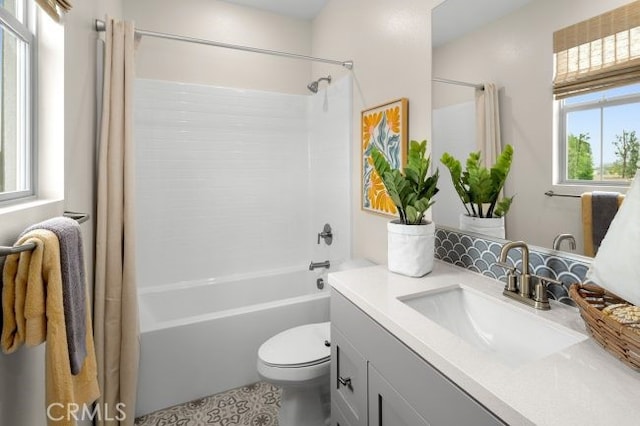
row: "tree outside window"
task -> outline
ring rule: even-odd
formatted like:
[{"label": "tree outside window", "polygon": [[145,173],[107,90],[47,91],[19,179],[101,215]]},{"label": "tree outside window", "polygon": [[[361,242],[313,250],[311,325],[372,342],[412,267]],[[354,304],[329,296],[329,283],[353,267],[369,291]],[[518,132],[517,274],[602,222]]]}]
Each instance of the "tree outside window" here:
[{"label": "tree outside window", "polygon": [[612,142],[615,148],[615,152],[616,160],[610,168],[610,173],[615,176],[624,179],[630,179],[634,177],[638,166],[638,162],[640,154],[640,143],[637,138],[635,130],[631,131],[622,130],[622,135],[616,135],[616,140]]},{"label": "tree outside window", "polygon": [[589,141],[590,137],[589,134],[580,134],[577,136],[569,133],[568,140],[568,161],[567,165],[568,171],[568,179],[575,180],[594,180],[594,173],[593,158],[591,148]]}]

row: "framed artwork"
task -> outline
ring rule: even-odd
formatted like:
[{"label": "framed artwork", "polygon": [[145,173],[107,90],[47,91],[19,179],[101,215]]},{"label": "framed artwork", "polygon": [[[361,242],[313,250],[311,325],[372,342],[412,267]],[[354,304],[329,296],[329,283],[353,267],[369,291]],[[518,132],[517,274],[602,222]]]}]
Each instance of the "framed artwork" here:
[{"label": "framed artwork", "polygon": [[361,112],[361,208],[366,211],[389,216],[397,216],[397,209],[388,195],[381,179],[375,171],[371,157],[372,148],[377,147],[386,157],[392,168],[401,169],[406,163],[408,131],[408,101],[405,97],[365,110]]}]

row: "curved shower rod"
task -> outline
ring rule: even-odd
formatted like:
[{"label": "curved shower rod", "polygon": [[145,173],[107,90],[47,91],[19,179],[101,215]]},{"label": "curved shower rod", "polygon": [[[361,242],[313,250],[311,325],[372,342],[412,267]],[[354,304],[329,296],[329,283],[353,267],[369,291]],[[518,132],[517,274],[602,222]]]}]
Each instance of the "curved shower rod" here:
[{"label": "curved shower rod", "polygon": [[[231,44],[196,38],[165,33],[163,33],[139,29],[135,31],[137,35],[153,37],[174,40],[219,47],[264,54],[291,58],[296,59],[301,59],[338,65],[340,65],[350,70],[353,68],[353,60],[342,61],[315,57],[304,55],[278,51]],[[107,29],[104,21],[97,19],[95,21],[95,30],[99,32],[103,32]]]}]

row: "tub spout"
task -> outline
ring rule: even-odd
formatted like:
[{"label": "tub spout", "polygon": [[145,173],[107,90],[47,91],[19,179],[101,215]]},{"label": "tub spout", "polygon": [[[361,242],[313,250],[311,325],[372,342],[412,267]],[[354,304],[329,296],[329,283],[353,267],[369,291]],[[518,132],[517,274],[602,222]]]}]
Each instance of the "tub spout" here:
[{"label": "tub spout", "polygon": [[312,271],[315,269],[320,268],[325,268],[329,269],[330,267],[330,262],[331,261],[327,260],[323,262],[317,262],[315,263],[312,261],[309,266],[309,270]]}]

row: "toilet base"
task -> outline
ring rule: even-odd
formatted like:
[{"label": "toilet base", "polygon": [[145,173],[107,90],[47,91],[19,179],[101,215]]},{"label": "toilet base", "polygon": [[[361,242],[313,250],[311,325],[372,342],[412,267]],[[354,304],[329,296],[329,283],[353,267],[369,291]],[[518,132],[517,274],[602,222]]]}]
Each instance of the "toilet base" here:
[{"label": "toilet base", "polygon": [[305,386],[282,386],[281,405],[278,417],[279,426],[322,426],[329,425],[330,419],[330,391],[328,381],[325,379],[325,383]]}]

